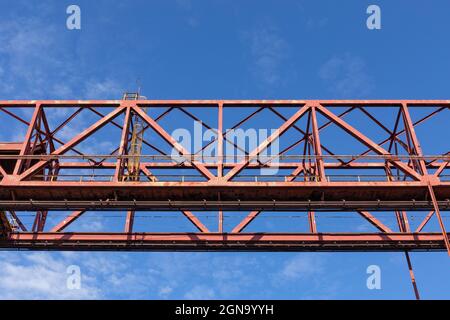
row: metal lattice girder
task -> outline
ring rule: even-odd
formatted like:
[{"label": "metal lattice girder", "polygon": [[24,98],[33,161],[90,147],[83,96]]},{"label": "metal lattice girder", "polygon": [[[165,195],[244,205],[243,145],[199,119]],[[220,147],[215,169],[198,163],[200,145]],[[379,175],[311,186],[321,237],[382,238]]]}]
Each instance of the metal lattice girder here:
[{"label": "metal lattice girder", "polygon": [[[6,248],[108,250],[122,248],[126,250],[228,250],[435,250],[450,249],[443,212],[450,210],[450,181],[447,172],[450,167],[450,155],[448,149],[434,155],[424,154],[427,147],[418,135],[418,128],[434,119],[448,124],[449,100],[140,100],[48,101],[0,101],[0,116],[26,126],[24,141],[0,141],[0,210],[8,210],[19,227],[2,234],[10,234],[0,245]],[[262,211],[304,211],[308,218],[309,234],[245,233],[246,228],[260,218]],[[135,213],[143,211],[177,211],[201,233],[135,233]],[[345,234],[321,233],[320,220],[316,222],[316,214],[323,211],[357,212],[361,219],[374,228],[373,234],[358,234],[349,231]],[[124,233],[78,233],[75,221],[85,219],[85,211],[124,211]],[[176,121],[186,127],[194,121],[214,133],[213,139],[202,141],[199,149],[189,150],[172,135]],[[252,147],[245,147],[232,139],[232,130],[249,128],[274,130]],[[86,152],[85,143],[100,136],[113,146],[107,153]],[[197,211],[218,210],[218,232],[214,232],[200,220]],[[228,230],[223,211],[246,211],[244,218]],[[397,220],[399,232],[376,217],[379,211],[392,211]],[[411,228],[406,211],[428,211],[419,225]],[[139,121],[139,128],[134,134],[146,133],[139,143],[142,153],[133,152],[133,121]],[[53,226],[48,226],[47,215],[57,211],[67,211],[64,218]],[[21,220],[21,211],[36,212],[33,225],[27,227]],[[440,229],[433,233],[423,231],[436,218]],[[356,143],[361,148],[350,154],[343,151],[348,143]],[[130,170],[129,163],[139,163],[132,171],[136,179],[122,179]],[[78,130],[74,122],[79,117],[85,117],[86,127]],[[277,173],[266,175],[259,173],[264,169],[278,169]],[[282,142],[278,151],[264,154],[278,142]],[[119,133],[115,135],[101,133],[106,128],[113,128]],[[240,153],[238,157],[228,157],[227,148]],[[58,109],[58,122],[48,115]],[[215,148],[213,155],[203,155],[209,148]],[[357,116],[358,121],[352,121],[351,116]],[[340,139],[333,134],[340,131]],[[380,108],[387,113],[379,114]]]},{"label": "metal lattice girder", "polygon": [[366,251],[443,250],[445,246],[442,234],[430,233],[413,234],[409,233],[390,233],[376,234],[372,233],[342,234],[336,233],[332,234],[326,233],[315,234],[251,233],[236,234],[204,233],[98,233],[17,233],[11,235],[8,242],[0,242],[0,247],[20,249],[73,250],[171,250],[201,251],[208,250],[256,251],[260,250],[267,251]]}]

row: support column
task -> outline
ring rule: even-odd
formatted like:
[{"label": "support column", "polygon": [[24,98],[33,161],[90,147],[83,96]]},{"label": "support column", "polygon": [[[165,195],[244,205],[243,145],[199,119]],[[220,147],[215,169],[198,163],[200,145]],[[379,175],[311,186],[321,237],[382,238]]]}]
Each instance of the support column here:
[{"label": "support column", "polygon": [[405,251],[405,254],[408,266],[410,276],[416,299],[416,300],[420,300],[420,297],[417,285],[410,258],[408,251]]},{"label": "support column", "polygon": [[218,178],[224,177],[223,176],[223,164],[224,160],[223,158],[224,154],[223,149],[223,104],[224,103],[220,102],[218,108],[218,133],[217,140],[218,142],[217,147],[218,145],[217,152],[217,174]]},{"label": "support column", "polygon": [[410,138],[413,146],[415,155],[419,156],[420,158],[418,161],[420,169],[422,175],[428,175],[425,162],[423,158],[422,159],[423,155],[420,143],[415,132],[414,125],[411,119],[408,108],[406,103],[402,103],[402,109],[405,128],[407,134]]},{"label": "support column", "polygon": [[133,211],[128,211],[127,214],[125,224],[124,232],[127,233],[132,233],[133,229],[134,220],[135,212]]},{"label": "support column", "polygon": [[223,233],[223,210],[219,210],[219,216],[218,227],[218,231],[219,233]]},{"label": "support column", "polygon": [[[33,136],[33,132],[34,132],[37,125],[38,124],[41,111],[41,106],[40,104],[36,104],[34,112],[31,121],[30,121],[26,135],[20,151],[19,156],[23,156],[27,154],[28,153],[31,146],[31,140]],[[20,158],[17,161],[13,171],[13,175],[19,175],[21,172],[25,161],[31,161]]]},{"label": "support column", "polygon": [[326,181],[324,166],[322,156],[321,145],[318,126],[317,121],[316,110],[315,106],[311,106],[311,113],[312,129],[314,144],[314,148],[316,167],[319,171],[315,173],[319,177],[320,181]]},{"label": "support column", "polygon": [[[126,109],[126,110],[123,127],[122,126],[122,131],[120,144],[118,152],[118,156],[122,156],[126,154],[127,147],[128,143],[129,128],[131,113],[131,108],[129,105]],[[116,169],[114,175],[114,181],[118,181],[122,179],[124,168],[124,164],[127,160],[122,158],[118,158],[116,162]]]},{"label": "support column", "polygon": [[443,222],[442,217],[440,213],[439,205],[438,205],[432,185],[429,182],[428,187],[429,192],[433,204],[436,216],[438,219],[439,224],[443,235],[444,240],[448,255],[450,256],[450,245],[448,235],[446,231],[445,226]]},{"label": "support column", "polygon": [[308,217],[310,232],[313,233],[317,233],[317,229],[315,217],[315,212],[313,211],[309,211],[308,213]]}]

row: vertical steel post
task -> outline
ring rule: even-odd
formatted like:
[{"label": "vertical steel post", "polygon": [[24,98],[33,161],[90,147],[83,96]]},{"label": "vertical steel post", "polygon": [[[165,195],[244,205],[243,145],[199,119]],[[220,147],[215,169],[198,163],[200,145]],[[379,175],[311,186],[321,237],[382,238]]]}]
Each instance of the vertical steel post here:
[{"label": "vertical steel post", "polygon": [[[27,154],[30,148],[32,136],[39,119],[41,111],[41,104],[37,103],[35,106],[34,112],[32,116],[32,118],[28,126],[28,129],[23,143],[19,154],[21,156],[23,156]],[[23,158],[19,158],[16,163],[13,173],[15,176],[19,175],[22,169],[25,160]]]},{"label": "vertical steel post", "polygon": [[[316,168],[318,168],[318,173],[319,181],[326,181],[324,166],[323,160],[322,157],[321,145],[318,127],[317,120],[316,111],[316,107],[312,105],[311,110],[312,131],[313,135],[314,147],[315,158]],[[316,174],[317,176],[317,171]]]},{"label": "vertical steel post", "polygon": [[223,146],[223,102],[219,102],[218,109],[218,135],[217,140],[218,138],[217,159],[217,175],[219,179],[223,177],[223,163],[224,159],[222,158],[224,157]]},{"label": "vertical steel post", "polygon": [[315,212],[313,211],[308,211],[308,217],[310,232],[313,233],[317,233],[317,229],[315,217]]},{"label": "vertical steel post", "polygon": [[444,240],[448,255],[450,256],[450,244],[447,232],[446,231],[445,226],[443,222],[439,207],[433,188],[431,184],[429,182],[428,187],[429,192],[433,204],[435,213],[439,223],[443,236],[443,240]]},{"label": "vertical steel post", "polygon": [[416,300],[420,300],[419,290],[418,289],[412,265],[409,254],[407,250],[405,250],[405,254],[409,271],[410,276],[416,299]]},{"label": "vertical steel post", "polygon": [[[117,153],[119,157],[125,155],[128,143],[129,128],[131,115],[131,107],[127,105],[124,119],[124,123],[122,127],[122,131],[120,144],[119,148],[118,153]],[[122,177],[124,169],[124,163],[126,163],[128,159],[118,158],[116,162],[116,167],[114,175],[114,181],[119,181]]]},{"label": "vertical steel post", "polygon": [[218,231],[219,233],[223,233],[223,221],[224,219],[223,214],[223,210],[219,210],[219,214],[218,227]]},{"label": "vertical steel post", "polygon": [[127,214],[125,224],[124,232],[127,233],[132,233],[133,229],[134,221],[135,212],[133,211],[128,211]]}]

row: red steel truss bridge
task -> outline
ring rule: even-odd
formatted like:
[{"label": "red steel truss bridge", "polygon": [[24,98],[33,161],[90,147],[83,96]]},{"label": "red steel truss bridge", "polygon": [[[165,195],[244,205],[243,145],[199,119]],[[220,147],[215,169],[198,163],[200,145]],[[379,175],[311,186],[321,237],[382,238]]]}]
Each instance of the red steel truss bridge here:
[{"label": "red steel truss bridge", "polygon": [[[449,145],[450,131],[450,100],[191,100],[186,101],[125,99],[94,101],[0,101],[0,249],[56,250],[145,250],[319,251],[450,251],[449,236],[445,226],[450,205]],[[179,132],[191,134],[190,149],[180,139]]]}]

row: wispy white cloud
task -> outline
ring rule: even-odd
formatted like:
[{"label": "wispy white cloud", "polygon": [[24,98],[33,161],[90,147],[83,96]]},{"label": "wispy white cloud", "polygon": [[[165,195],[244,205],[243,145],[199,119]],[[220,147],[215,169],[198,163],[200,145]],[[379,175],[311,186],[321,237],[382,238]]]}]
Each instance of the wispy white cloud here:
[{"label": "wispy white cloud", "polygon": [[192,9],[192,1],[190,0],[176,0],[176,2],[177,6],[185,10],[189,10]]},{"label": "wispy white cloud", "polygon": [[[273,297],[273,291],[282,288],[303,288],[298,297],[310,296],[324,298],[321,294],[325,292],[327,297],[333,295],[338,288],[338,283],[327,278],[325,273],[326,261],[323,257],[301,254],[288,255],[287,260],[271,259],[268,254],[243,254],[239,255],[195,253],[152,253],[148,254],[128,253],[84,253],[76,252],[46,253],[0,253],[0,268],[5,276],[0,278],[0,299],[69,299],[73,298],[86,299],[106,299],[110,298],[119,299],[227,299],[240,297],[257,298],[261,299]],[[70,290],[66,288],[67,275],[66,270],[69,265],[79,265],[82,275],[82,290]],[[270,288],[269,292],[258,288]]]},{"label": "wispy white cloud", "polygon": [[[38,95],[42,96],[51,92],[55,89],[55,85],[60,83],[70,75],[71,69],[66,62],[71,60],[64,53],[61,46],[58,45],[60,38],[54,26],[47,23],[43,23],[35,18],[24,19],[18,18],[15,20],[9,20],[0,22],[0,41],[2,45],[0,48],[0,53],[5,76],[6,80],[10,83],[10,87],[7,93],[13,92],[15,96],[25,97],[27,95],[31,96]],[[52,77],[55,81],[51,81]]]},{"label": "wispy white cloud", "polygon": [[242,296],[246,292],[254,292],[248,296],[255,299],[265,297],[268,292],[255,291],[255,288],[265,287],[272,278],[280,271],[267,254],[240,254],[236,255],[226,254],[209,254],[205,257],[205,253],[168,253],[152,255],[147,264],[149,269],[153,270],[161,285],[170,287],[172,291],[166,297],[171,298],[202,299],[228,299]]},{"label": "wispy white cloud", "polygon": [[328,18],[324,17],[317,18],[309,17],[306,21],[306,27],[308,30],[312,30],[324,28],[328,23]]},{"label": "wispy white cloud", "polygon": [[[107,74],[93,75],[86,71],[80,70],[79,65],[80,58],[76,54],[77,50],[71,50],[73,45],[67,40],[69,31],[58,29],[55,24],[49,23],[46,19],[46,8],[39,17],[18,17],[14,19],[5,19],[0,22],[0,100],[7,99],[115,99],[120,98],[124,85],[121,80]],[[56,135],[63,141],[68,141],[98,118],[87,112],[82,112]],[[51,127],[55,127],[74,111],[67,109],[53,109],[47,114]],[[103,141],[94,140],[89,145],[89,150],[92,154],[97,151],[107,153],[111,152],[116,147]],[[8,133],[10,137],[1,137],[12,141],[20,141],[24,138],[25,128],[22,124],[14,122],[15,129]]]},{"label": "wispy white cloud", "polygon": [[105,227],[105,220],[100,213],[95,215],[96,216],[92,215],[89,219],[80,219],[81,224],[80,222],[77,226],[76,230],[79,232],[99,232],[104,231]]},{"label": "wispy white cloud", "polygon": [[302,254],[298,254],[292,258],[287,261],[284,265],[279,274],[280,278],[284,280],[303,279],[312,276],[317,275],[323,272],[324,266],[324,261],[317,256],[308,255]]},{"label": "wispy white cloud", "polygon": [[73,290],[67,288],[67,267],[73,264],[72,260],[64,258],[55,258],[47,253],[29,253],[20,259],[15,258],[11,255],[3,253],[0,262],[0,268],[2,272],[0,279],[0,299],[94,299],[100,297],[99,290],[95,285],[95,279],[82,274],[81,283],[81,288]]},{"label": "wispy white cloud", "polygon": [[[40,253],[17,253],[5,252],[0,255],[0,267],[2,271],[2,277],[0,277],[0,299],[71,299],[146,298],[161,296],[168,296],[171,292],[167,286],[160,285],[154,273],[131,263],[132,261],[127,254],[91,253],[77,253],[73,252],[57,253],[44,252]],[[81,273],[81,289],[68,289],[67,284],[68,275],[67,268],[72,265],[79,266]]]},{"label": "wispy white cloud", "polygon": [[[336,277],[336,273],[330,272],[331,267],[327,259],[323,254],[317,253],[297,253],[287,259],[276,274],[272,277],[273,287],[279,287],[290,288],[290,284],[294,286],[296,292],[299,291],[296,295],[298,299],[332,299],[337,297],[342,286],[340,279]],[[301,287],[301,291],[297,289]]]},{"label": "wispy white cloud", "polygon": [[184,19],[187,25],[190,27],[194,28],[199,26],[200,25],[200,21],[196,12],[194,9],[193,1],[189,0],[178,0],[175,2],[178,8],[185,14],[185,18]]},{"label": "wispy white cloud", "polygon": [[162,299],[164,299],[168,298],[171,293],[173,292],[173,288],[169,286],[164,286],[160,288],[158,294]]},{"label": "wispy white cloud", "polygon": [[245,33],[243,39],[248,45],[250,52],[252,72],[257,80],[264,85],[271,86],[280,84],[282,75],[283,64],[289,53],[289,45],[285,39],[281,35],[277,28],[265,26]]},{"label": "wispy white cloud", "polygon": [[9,93],[13,91],[14,90],[14,86],[10,83],[7,81],[7,77],[5,73],[4,69],[1,65],[4,63],[0,62],[0,92]]},{"label": "wispy white cloud", "polygon": [[319,70],[319,76],[326,84],[331,92],[339,97],[344,97],[348,98],[355,97],[364,97],[371,93],[374,87],[372,78],[368,74],[365,61],[360,57],[348,54],[334,56],[324,63]]},{"label": "wispy white cloud", "polygon": [[75,45],[70,43],[67,36],[70,31],[58,29],[55,24],[49,23],[44,14],[42,16],[11,19],[0,21],[0,82],[0,95],[13,99],[108,99],[120,97],[125,84],[111,76],[105,75],[92,76],[87,70],[83,73],[78,64],[80,59],[77,55],[77,51],[71,48]]},{"label": "wispy white cloud", "polygon": [[215,297],[215,293],[213,289],[211,287],[202,285],[196,285],[185,294],[184,297],[186,299],[193,300],[197,300],[202,299],[207,300],[214,299]]},{"label": "wispy white cloud", "polygon": [[84,98],[89,99],[118,99],[123,90],[123,85],[116,80],[111,78],[106,78],[101,80],[97,79],[91,79],[87,81],[83,94]]}]

